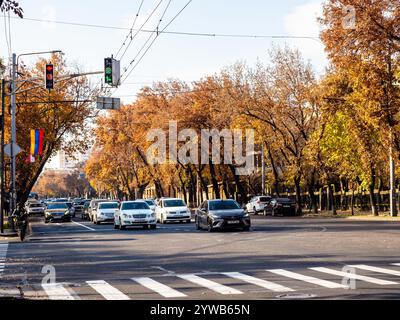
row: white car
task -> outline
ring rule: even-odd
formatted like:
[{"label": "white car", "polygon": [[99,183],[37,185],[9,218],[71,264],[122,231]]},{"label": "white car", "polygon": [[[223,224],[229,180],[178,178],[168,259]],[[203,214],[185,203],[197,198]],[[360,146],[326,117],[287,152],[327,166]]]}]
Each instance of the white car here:
[{"label": "white car", "polygon": [[152,211],[155,212],[156,206],[156,204],[154,200],[150,199],[142,199],[144,200],[140,200],[138,201],[143,201],[147,203]]},{"label": "white car", "polygon": [[97,224],[101,224],[103,222],[113,222],[114,220],[114,215],[116,210],[118,210],[119,204],[118,202],[99,202],[97,206],[93,212],[93,223]]},{"label": "white car", "polygon": [[45,207],[44,205],[39,202],[35,201],[36,202],[31,202],[27,203],[26,208],[27,214],[29,215],[36,214],[40,214],[44,215]]},{"label": "white car", "polygon": [[264,208],[268,211],[272,198],[269,196],[256,196],[251,199],[246,205],[246,210],[248,213],[252,213],[256,215],[260,212],[264,212]]},{"label": "white car", "polygon": [[144,201],[123,201],[120,205],[119,209],[115,211],[114,218],[114,228],[117,229],[123,230],[127,227],[134,226],[140,226],[146,229],[156,229],[156,221],[155,214],[150,208],[148,204]]},{"label": "white car", "polygon": [[190,224],[191,220],[191,211],[187,206],[184,201],[178,198],[161,198],[159,201],[155,211],[156,215],[157,221],[164,224],[170,221],[176,222],[180,221],[181,222],[185,221]]}]

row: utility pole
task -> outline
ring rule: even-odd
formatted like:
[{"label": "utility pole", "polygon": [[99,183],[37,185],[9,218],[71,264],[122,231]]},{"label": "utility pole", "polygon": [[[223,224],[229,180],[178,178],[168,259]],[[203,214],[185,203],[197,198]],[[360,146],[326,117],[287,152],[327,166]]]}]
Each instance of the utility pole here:
[{"label": "utility pole", "polygon": [[262,169],[262,195],[265,195],[265,156],[264,143],[262,143],[261,157]]},{"label": "utility pole", "polygon": [[389,151],[390,171],[390,214],[393,218],[397,216],[396,195],[395,174],[395,165],[393,157],[393,138],[392,127],[390,127],[390,144]]},{"label": "utility pole", "polygon": [[16,180],[16,156],[15,152],[14,147],[16,143],[16,95],[15,90],[16,86],[15,85],[17,73],[17,68],[16,55],[17,54],[13,53],[12,58],[12,63],[11,86],[11,137],[10,141],[11,167],[11,188],[10,196],[11,194],[10,203],[10,211],[12,214],[16,207]]},{"label": "utility pole", "polygon": [[1,168],[0,179],[0,189],[1,187],[0,196],[0,234],[4,234],[4,186],[5,188],[4,181],[5,172],[4,169],[5,168],[4,161],[4,131],[5,99],[5,81],[6,80],[2,79],[1,84],[1,104],[2,102],[1,111],[1,140],[0,144],[1,152],[1,165],[0,170]]}]

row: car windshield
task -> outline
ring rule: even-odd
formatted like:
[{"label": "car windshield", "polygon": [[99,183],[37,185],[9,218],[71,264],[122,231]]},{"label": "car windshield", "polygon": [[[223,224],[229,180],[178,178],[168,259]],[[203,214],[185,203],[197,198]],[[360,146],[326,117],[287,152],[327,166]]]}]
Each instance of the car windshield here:
[{"label": "car windshield", "polygon": [[133,210],[146,209],[150,209],[149,205],[145,202],[129,202],[127,203],[123,203],[122,206],[121,210]]},{"label": "car windshield", "polygon": [[146,203],[150,206],[151,205],[155,205],[154,201],[152,200],[145,200]]},{"label": "car windshield", "polygon": [[213,202],[209,202],[209,210],[225,210],[240,209],[240,208],[239,204],[235,201],[211,201]]},{"label": "car windshield", "polygon": [[84,205],[85,208],[88,208],[90,204],[90,202],[85,202]]},{"label": "car windshield", "polygon": [[287,198],[279,198],[275,200],[279,203],[292,203],[293,201],[291,199]]},{"label": "car windshield", "polygon": [[42,205],[40,204],[30,204],[29,207],[33,208],[38,207],[42,207]]},{"label": "car windshield", "polygon": [[271,198],[267,197],[261,197],[259,198],[260,202],[270,202],[271,200]]},{"label": "car windshield", "polygon": [[52,203],[48,205],[48,209],[52,210],[55,209],[68,209],[68,207],[66,203]]},{"label": "car windshield", "polygon": [[118,208],[118,203],[100,203],[99,205],[99,209],[114,209]]},{"label": "car windshield", "polygon": [[164,203],[164,207],[184,207],[187,205],[181,200],[177,199],[175,200],[165,200]]}]

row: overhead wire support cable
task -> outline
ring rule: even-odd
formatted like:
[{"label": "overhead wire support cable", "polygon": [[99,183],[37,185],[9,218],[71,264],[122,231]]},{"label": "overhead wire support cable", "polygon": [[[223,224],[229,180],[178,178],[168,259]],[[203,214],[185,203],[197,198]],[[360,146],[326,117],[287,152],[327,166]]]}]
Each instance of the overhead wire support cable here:
[{"label": "overhead wire support cable", "polygon": [[142,7],[144,2],[144,0],[141,1],[141,2],[138,10],[131,28],[130,29],[130,30],[126,37],[121,46],[118,50],[116,54],[116,57],[118,57],[118,55],[122,49],[126,44],[126,42],[130,36],[132,40],[132,34],[138,18]]},{"label": "overhead wire support cable", "polygon": [[160,0],[157,5],[153,10],[142,25],[130,39],[129,43],[126,45],[125,49],[122,54],[119,60],[122,60],[125,55],[131,44],[135,38],[147,23],[157,10],[163,1],[164,0]]},{"label": "overhead wire support cable", "polygon": [[[149,42],[153,36],[155,34],[153,33],[152,32],[146,41],[142,46],[138,52],[133,59],[132,59],[127,67],[125,67],[123,72],[121,75],[121,79],[123,76],[131,65],[133,64],[140,55],[143,50]],[[156,27],[156,30],[158,30],[161,23],[170,5],[172,0],[169,0],[169,1],[161,17],[160,18],[158,23]],[[158,34],[156,33],[156,38]]]},{"label": "overhead wire support cable", "polygon": [[[163,33],[178,17],[188,6],[193,0],[189,0],[185,6],[169,21],[158,35],[157,34],[156,36],[147,48],[143,54],[136,63],[131,69],[128,73],[125,78],[121,80],[121,85],[122,85],[124,81],[128,78],[133,71],[138,65],[150,49],[154,43],[156,39],[157,39],[159,34]],[[115,89],[114,94],[116,91]]]}]

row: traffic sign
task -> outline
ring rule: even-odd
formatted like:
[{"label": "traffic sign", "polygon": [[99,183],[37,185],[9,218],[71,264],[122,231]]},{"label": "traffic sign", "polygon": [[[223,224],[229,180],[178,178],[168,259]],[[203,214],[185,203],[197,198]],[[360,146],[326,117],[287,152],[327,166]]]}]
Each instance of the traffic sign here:
[{"label": "traffic sign", "polygon": [[[8,144],[4,146],[4,151],[7,155],[11,157],[11,144]],[[12,145],[14,146],[13,149],[15,155],[16,155],[22,151],[22,149],[15,143]]]},{"label": "traffic sign", "polygon": [[108,110],[116,110],[120,109],[120,98],[104,97],[97,97],[97,109]]}]

